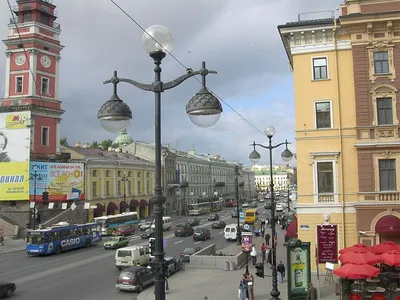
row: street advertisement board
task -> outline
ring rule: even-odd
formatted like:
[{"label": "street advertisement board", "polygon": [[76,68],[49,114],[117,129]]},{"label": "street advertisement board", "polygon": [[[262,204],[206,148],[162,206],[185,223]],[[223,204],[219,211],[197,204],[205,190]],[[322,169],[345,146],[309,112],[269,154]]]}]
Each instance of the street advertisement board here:
[{"label": "street advertisement board", "polygon": [[310,249],[310,242],[301,242],[300,240],[296,240],[288,243],[287,248],[287,255],[288,277],[288,291],[289,299],[307,299],[307,291],[308,285],[311,281]]},{"label": "street advertisement board", "polygon": [[33,175],[36,167],[37,178],[36,181],[36,190],[35,187],[35,180],[31,180],[30,185],[30,192],[31,190],[30,199],[31,201],[35,200],[35,189],[36,191],[36,201],[41,202],[42,193],[46,190],[49,194],[49,201],[83,200],[84,200],[84,163],[59,163],[37,162],[31,162],[30,167],[30,171]]},{"label": "street advertisement board", "polygon": [[327,224],[329,225],[317,225],[317,235],[318,263],[338,263],[338,256],[337,229],[337,225],[333,225]]},{"label": "street advertisement board", "polygon": [[241,240],[242,244],[241,249],[242,247],[242,252],[249,253],[252,251],[253,241],[252,232],[248,232],[242,231],[241,234]]},{"label": "street advertisement board", "polygon": [[10,201],[29,200],[29,170],[30,148],[30,143],[31,131],[29,127],[31,118],[31,113],[27,111],[25,112],[14,112],[0,113],[0,201]]},{"label": "street advertisement board", "polygon": [[244,223],[245,222],[244,217],[245,213],[242,211],[240,211],[239,214],[239,222]]}]

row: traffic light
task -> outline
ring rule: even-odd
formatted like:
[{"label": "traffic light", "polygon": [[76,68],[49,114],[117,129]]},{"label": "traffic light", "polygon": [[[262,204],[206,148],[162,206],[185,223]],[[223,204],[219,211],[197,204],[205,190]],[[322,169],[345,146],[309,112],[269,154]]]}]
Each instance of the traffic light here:
[{"label": "traffic light", "polygon": [[255,266],[256,268],[256,276],[261,277],[259,278],[264,278],[264,265],[263,263],[259,263]]},{"label": "traffic light", "polygon": [[149,238],[149,249],[150,257],[154,257],[155,245],[155,238]]},{"label": "traffic light", "polygon": [[42,200],[44,201],[48,201],[49,199],[49,192],[45,191],[42,193]]}]

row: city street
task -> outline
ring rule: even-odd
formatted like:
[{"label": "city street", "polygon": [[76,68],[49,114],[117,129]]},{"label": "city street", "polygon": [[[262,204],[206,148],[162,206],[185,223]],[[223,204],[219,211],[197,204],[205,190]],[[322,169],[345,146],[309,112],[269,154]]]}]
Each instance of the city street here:
[{"label": "city street", "polygon": [[[86,249],[80,249],[56,255],[45,257],[27,257],[24,251],[0,255],[0,261],[1,279],[13,281],[17,284],[17,290],[12,299],[26,299],[57,300],[83,299],[87,300],[133,299],[133,294],[115,291],[115,283],[119,272],[114,265],[114,250],[104,250],[102,243]],[[173,223],[172,230],[165,232],[167,243],[165,250],[167,256],[179,257],[180,253],[187,247],[198,246],[205,247],[215,242],[217,250],[229,246],[232,242],[226,242],[223,236],[223,230],[211,229],[211,239],[204,242],[194,242],[192,237],[173,237],[173,229],[177,223],[182,222],[178,220]],[[236,223],[236,219],[231,219],[231,213],[235,208],[226,208],[218,214],[227,224]],[[140,239],[139,232],[131,238],[131,245],[143,244],[149,241]],[[200,217],[200,226],[205,226],[209,228],[212,222],[207,222],[207,214]],[[259,208],[261,216],[265,213],[263,208]]]}]

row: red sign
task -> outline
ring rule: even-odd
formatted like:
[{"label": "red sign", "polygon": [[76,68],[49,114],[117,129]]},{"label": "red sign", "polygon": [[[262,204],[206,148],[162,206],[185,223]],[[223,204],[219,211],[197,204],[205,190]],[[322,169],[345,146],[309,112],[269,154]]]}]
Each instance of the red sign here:
[{"label": "red sign", "polygon": [[327,263],[325,262],[333,263],[337,263],[338,259],[338,253],[337,230],[337,225],[317,225],[317,235],[318,263]]}]

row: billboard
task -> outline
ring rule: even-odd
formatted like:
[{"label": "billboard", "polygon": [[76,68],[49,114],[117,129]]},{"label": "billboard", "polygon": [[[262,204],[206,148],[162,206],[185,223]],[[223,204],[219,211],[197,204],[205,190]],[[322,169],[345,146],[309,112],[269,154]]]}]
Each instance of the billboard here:
[{"label": "billboard", "polygon": [[49,201],[84,200],[84,163],[60,163],[38,162],[30,162],[30,170],[31,174],[35,174],[35,168],[36,170],[36,189],[35,186],[35,181],[32,177],[30,184],[30,199],[31,201],[35,200],[35,193],[36,195],[36,201],[40,202],[42,199],[42,193],[46,190],[49,194]]},{"label": "billboard", "polygon": [[338,236],[337,225],[327,224],[329,225],[317,225],[317,251],[318,263],[327,263],[327,262],[336,264],[338,261]]},{"label": "billboard", "polygon": [[0,113],[0,201],[6,201],[29,200],[29,170],[30,148],[30,125],[31,114],[28,110],[24,112],[12,112]]}]

